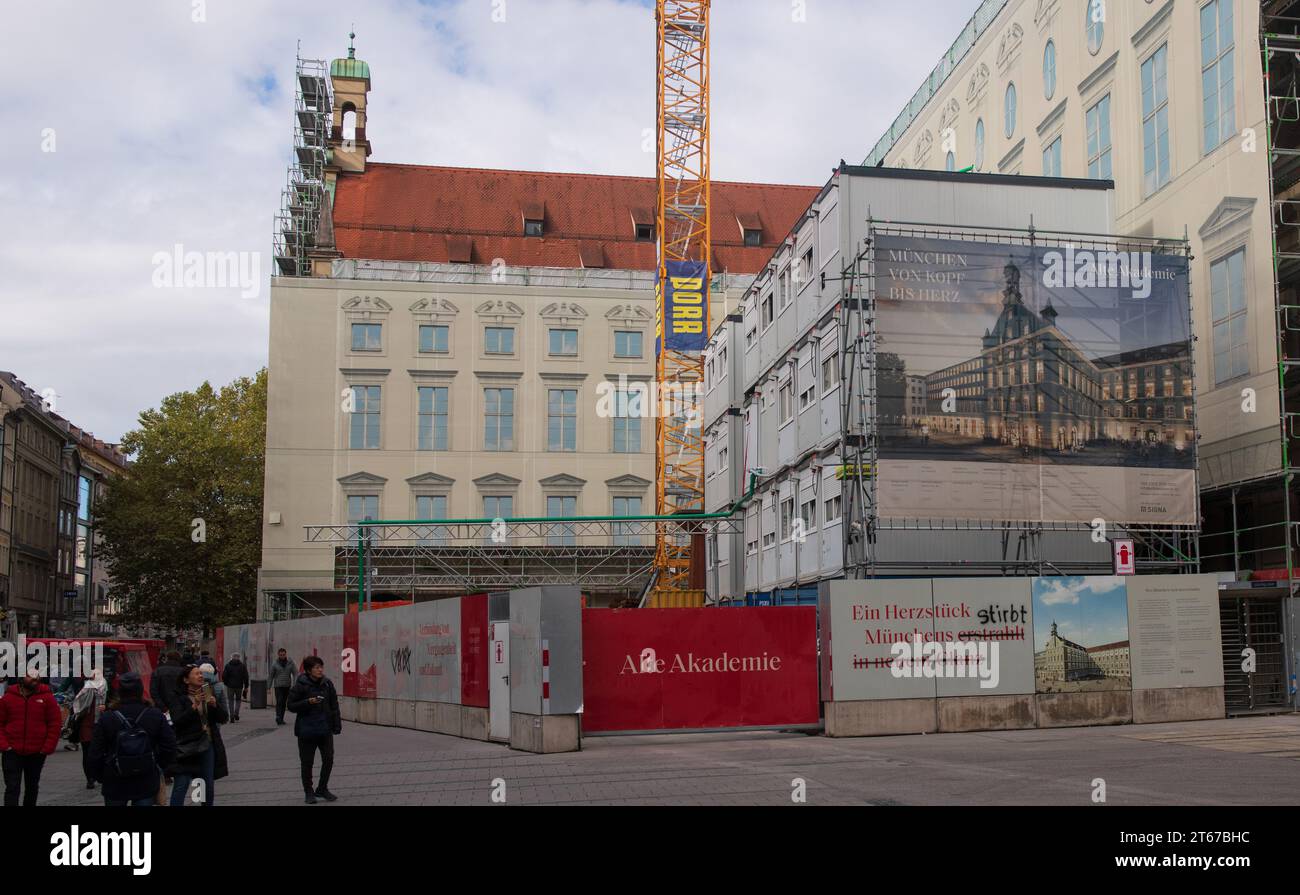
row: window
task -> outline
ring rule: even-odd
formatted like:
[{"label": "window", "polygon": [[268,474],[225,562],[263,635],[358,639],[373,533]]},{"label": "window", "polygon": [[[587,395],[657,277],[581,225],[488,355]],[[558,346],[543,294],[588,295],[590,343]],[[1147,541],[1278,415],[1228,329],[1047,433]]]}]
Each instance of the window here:
[{"label": "window", "polygon": [[420,387],[418,391],[418,449],[422,451],[448,451],[448,411],[449,389],[445,387]]},{"label": "window", "polygon": [[1169,182],[1170,172],[1167,70],[1167,45],[1163,45],[1141,65],[1143,128],[1143,162],[1145,195],[1149,196]]},{"label": "window", "polygon": [[637,453],[641,451],[642,411],[641,404],[642,398],[639,393],[621,389],[615,395],[615,414],[613,418],[613,453]]},{"label": "window", "polygon": [[[615,496],[613,500],[613,510],[612,515],[618,517],[633,517],[643,515],[643,500],[640,496],[630,497],[621,497]],[[616,523],[613,527],[613,546],[637,546],[641,545],[641,539],[635,533],[638,527],[635,523],[622,524]]]},{"label": "window", "polygon": [[550,389],[548,393],[548,451],[557,452],[576,452],[577,389]]},{"label": "window", "polygon": [[549,329],[549,354],[553,356],[578,356],[578,331],[574,329]]},{"label": "window", "polygon": [[985,152],[985,126],[982,118],[977,121],[975,129],[975,170],[981,170],[984,164]]},{"label": "window", "polygon": [[[513,503],[513,496],[488,496],[483,497],[484,509],[484,517],[490,520],[508,520],[514,517]],[[496,525],[488,528],[486,543],[491,544],[498,544],[502,542],[493,540],[493,536],[496,530]]]},{"label": "window", "polygon": [[447,353],[449,349],[449,327],[445,325],[420,325],[419,330],[419,352],[424,353]]},{"label": "window", "polygon": [[352,524],[358,522],[379,520],[379,495],[349,495],[347,499],[348,505],[348,523]]},{"label": "window", "polygon": [[1201,8],[1201,54],[1204,114],[1204,152],[1208,153],[1232,137],[1235,131],[1233,4],[1230,0],[1212,0]]},{"label": "window", "polygon": [[536,220],[526,219],[524,223],[524,236],[539,237],[543,235],[543,220]]},{"label": "window", "polygon": [[793,380],[789,380],[780,386],[778,395],[779,413],[780,423],[784,424],[790,421],[793,417]]},{"label": "window", "polygon": [[837,387],[840,381],[840,370],[838,364],[838,352],[833,352],[822,361],[822,367],[821,386],[823,394]]},{"label": "window", "polygon": [[[434,495],[430,496],[416,496],[416,518],[420,521],[445,520],[447,516],[447,509],[448,499],[446,495]],[[419,540],[419,545],[426,546],[442,544],[448,540],[448,531],[444,526],[435,527],[421,527],[421,533],[427,535]]]},{"label": "window", "polygon": [[1043,60],[1043,78],[1045,99],[1052,100],[1055,94],[1057,81],[1056,60],[1056,49],[1053,41],[1049,40],[1045,46]]},{"label": "window", "polygon": [[792,526],[793,522],[795,501],[793,497],[781,500],[780,506],[780,538],[782,542],[790,540],[792,533]]},{"label": "window", "polygon": [[1086,112],[1088,174],[1090,178],[1107,180],[1112,179],[1112,151],[1110,121],[1110,108],[1111,98],[1108,94]]},{"label": "window", "polygon": [[1246,326],[1247,317],[1245,281],[1245,250],[1241,249],[1211,266],[1211,298],[1213,325],[1214,376],[1216,386],[1249,373],[1248,343]]},{"label": "window", "polygon": [[800,284],[806,284],[810,282],[813,274],[813,248],[810,247],[802,256],[800,272]]},{"label": "window", "polygon": [[792,299],[792,294],[789,268],[781,273],[779,283],[780,307],[783,309],[789,305]]},{"label": "window", "polygon": [[639,359],[643,357],[643,334],[639,331],[615,331],[615,357],[622,359]]},{"label": "window", "polygon": [[945,164],[945,170],[949,172],[954,172],[956,169],[955,154],[951,151],[947,153]]},{"label": "window", "polygon": [[652,242],[655,240],[655,230],[654,225],[648,224],[637,224],[635,230],[635,237],[637,241]]},{"label": "window", "polygon": [[515,332],[513,327],[485,327],[485,353],[499,355],[514,355],[514,340]]},{"label": "window", "polygon": [[799,408],[801,412],[812,406],[816,399],[815,384],[811,384],[800,393]]},{"label": "window", "polygon": [[1004,103],[1004,130],[1006,138],[1010,138],[1014,135],[1016,128],[1017,102],[1016,89],[1014,83],[1009,83],[1005,94]]},{"label": "window", "polygon": [[804,531],[809,532],[815,529],[817,522],[817,503],[815,498],[802,503],[800,510],[800,517],[803,523]]},{"label": "window", "polygon": [[350,428],[349,447],[354,450],[367,449],[378,449],[380,445],[380,386],[354,386],[352,390],[353,408],[350,418]]},{"label": "window", "polygon": [[1062,158],[1061,154],[1063,138],[1059,137],[1043,151],[1043,177],[1061,177]]},{"label": "window", "polygon": [[773,298],[770,294],[762,301],[762,322],[764,330],[772,324],[774,318],[773,307]]},{"label": "window", "polygon": [[513,426],[514,388],[487,388],[485,392],[485,441],[484,450],[489,451],[513,451]]},{"label": "window", "polygon": [[755,229],[749,229],[747,228],[743,230],[743,239],[745,247],[760,247],[762,243],[762,235],[761,230]]},{"label": "window", "polygon": [[1086,26],[1088,49],[1090,54],[1095,55],[1100,51],[1104,38],[1105,0],[1089,0],[1086,12]]},{"label": "window", "polygon": [[361,324],[355,323],[351,325],[352,351],[382,351],[382,324]]},{"label": "window", "polygon": [[[548,496],[546,500],[546,514],[548,518],[571,518],[576,516],[576,496]],[[554,526],[547,540],[548,546],[573,546],[577,543],[573,526],[564,524]]]},{"label": "window", "polygon": [[841,503],[842,497],[836,496],[825,501],[825,522],[829,524],[840,519],[842,514],[841,507]]}]

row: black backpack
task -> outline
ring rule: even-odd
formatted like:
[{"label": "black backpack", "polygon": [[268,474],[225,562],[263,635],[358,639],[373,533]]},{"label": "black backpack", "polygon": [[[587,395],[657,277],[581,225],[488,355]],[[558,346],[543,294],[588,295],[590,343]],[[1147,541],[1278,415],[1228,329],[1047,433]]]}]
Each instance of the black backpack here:
[{"label": "black backpack", "polygon": [[141,776],[152,772],[156,765],[152,740],[147,730],[141,726],[131,723],[120,711],[115,713],[123,725],[117,736],[112,762],[119,778],[125,778]]}]

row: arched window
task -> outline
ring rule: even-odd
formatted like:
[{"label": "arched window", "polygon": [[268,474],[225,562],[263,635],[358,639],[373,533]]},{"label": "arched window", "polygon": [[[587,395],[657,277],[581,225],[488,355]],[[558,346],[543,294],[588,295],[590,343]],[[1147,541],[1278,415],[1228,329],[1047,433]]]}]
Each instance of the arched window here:
[{"label": "arched window", "polygon": [[341,131],[342,139],[347,140],[355,140],[357,115],[355,107],[351,102],[342,105]]},{"label": "arched window", "polygon": [[1005,114],[1005,136],[1010,139],[1014,134],[1016,129],[1017,99],[1016,89],[1014,83],[1009,83],[1006,91],[1004,108]]},{"label": "arched window", "polygon": [[1044,91],[1046,99],[1051,100],[1054,96],[1057,82],[1056,59],[1056,52],[1054,42],[1049,40],[1046,45],[1043,58],[1043,71]]},{"label": "arched window", "polygon": [[984,162],[985,144],[985,127],[982,118],[977,121],[975,132],[975,170],[982,170]]},{"label": "arched window", "polygon": [[955,155],[951,151],[947,153],[945,165],[946,172],[953,172],[956,170]]},{"label": "arched window", "polygon": [[1105,0],[1089,0],[1086,11],[1086,27],[1088,43],[1088,49],[1091,54],[1095,55],[1100,51],[1104,38]]}]

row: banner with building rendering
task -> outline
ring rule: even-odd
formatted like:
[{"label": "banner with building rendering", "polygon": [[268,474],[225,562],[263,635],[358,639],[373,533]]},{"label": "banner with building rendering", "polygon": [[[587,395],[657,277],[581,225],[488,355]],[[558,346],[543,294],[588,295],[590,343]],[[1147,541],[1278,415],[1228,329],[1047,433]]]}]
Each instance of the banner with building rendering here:
[{"label": "banner with building rendering", "polygon": [[1187,258],[1183,255],[1061,245],[999,243],[877,234],[873,245],[877,317],[877,423],[879,435],[878,512],[888,518],[1092,523],[1196,524],[1195,429]]}]

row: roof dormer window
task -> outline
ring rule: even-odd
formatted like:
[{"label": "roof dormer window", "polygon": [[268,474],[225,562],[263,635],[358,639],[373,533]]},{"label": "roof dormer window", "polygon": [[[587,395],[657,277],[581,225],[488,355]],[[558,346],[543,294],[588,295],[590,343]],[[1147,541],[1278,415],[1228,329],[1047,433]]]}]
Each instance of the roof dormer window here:
[{"label": "roof dormer window", "polygon": [[749,212],[742,212],[737,214],[737,222],[740,226],[744,247],[762,247],[762,233],[763,229],[761,219],[757,213]]},{"label": "roof dormer window", "polygon": [[742,233],[745,247],[760,247],[762,243],[762,232],[758,229],[751,229],[745,228]]},{"label": "roof dormer window", "polygon": [[545,202],[530,202],[524,204],[521,210],[523,222],[524,235],[530,237],[540,237],[544,235]]},{"label": "roof dormer window", "polygon": [[637,224],[635,235],[637,241],[647,242],[651,242],[655,241],[654,224]]}]

